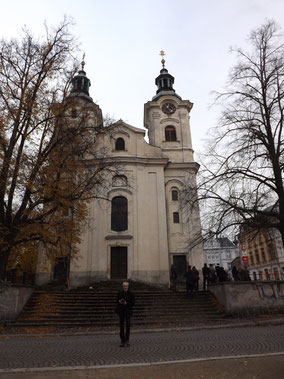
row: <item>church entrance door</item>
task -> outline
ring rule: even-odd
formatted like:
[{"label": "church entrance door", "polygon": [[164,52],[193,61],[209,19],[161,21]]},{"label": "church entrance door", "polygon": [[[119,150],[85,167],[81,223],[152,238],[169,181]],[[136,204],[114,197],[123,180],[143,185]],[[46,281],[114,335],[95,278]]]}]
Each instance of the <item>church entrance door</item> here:
[{"label": "church entrance door", "polygon": [[119,246],[115,246],[117,247],[111,247],[111,279],[126,279],[127,277],[127,247]]},{"label": "church entrance door", "polygon": [[173,258],[173,264],[175,265],[177,274],[178,275],[178,279],[183,279],[187,269],[186,255],[174,255]]},{"label": "church entrance door", "polygon": [[68,262],[68,257],[60,257],[56,259],[56,263],[54,267],[54,271],[53,278],[55,282],[59,284],[63,284],[66,283],[68,270],[69,260]]}]

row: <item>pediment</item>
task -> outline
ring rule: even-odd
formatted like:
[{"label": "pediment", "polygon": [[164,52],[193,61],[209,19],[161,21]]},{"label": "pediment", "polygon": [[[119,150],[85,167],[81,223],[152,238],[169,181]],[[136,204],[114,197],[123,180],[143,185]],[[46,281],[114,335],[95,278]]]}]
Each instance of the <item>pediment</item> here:
[{"label": "pediment", "polygon": [[112,132],[115,132],[116,128],[118,133],[128,133],[130,134],[134,132],[134,133],[138,133],[143,135],[144,138],[145,134],[145,130],[140,128],[135,127],[129,124],[128,124],[122,120],[118,120],[118,121],[108,127],[108,129],[112,130]]}]

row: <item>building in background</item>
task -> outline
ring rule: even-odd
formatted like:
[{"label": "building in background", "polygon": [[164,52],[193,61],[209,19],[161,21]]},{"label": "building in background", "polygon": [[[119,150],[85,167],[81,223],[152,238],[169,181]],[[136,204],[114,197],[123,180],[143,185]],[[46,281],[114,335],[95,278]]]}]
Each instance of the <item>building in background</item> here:
[{"label": "building in background", "polygon": [[204,242],[204,260],[207,265],[212,264],[215,266],[219,265],[227,271],[231,271],[231,263],[235,258],[239,257],[239,248],[237,242],[232,242],[229,238],[225,237],[219,238],[211,238]]},{"label": "building in background", "polygon": [[274,228],[266,228],[258,230],[243,226],[238,237],[242,258],[249,270],[251,279],[254,280],[279,280],[284,279],[284,253],[283,244],[280,232]]}]

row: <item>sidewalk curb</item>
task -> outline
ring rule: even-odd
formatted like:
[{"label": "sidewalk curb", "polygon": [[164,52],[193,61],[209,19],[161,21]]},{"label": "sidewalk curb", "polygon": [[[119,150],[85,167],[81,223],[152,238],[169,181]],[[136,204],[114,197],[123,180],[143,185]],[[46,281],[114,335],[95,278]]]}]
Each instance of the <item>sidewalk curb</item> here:
[{"label": "sidewalk curb", "polygon": [[[219,324],[213,325],[201,325],[185,327],[173,327],[136,329],[132,329],[131,332],[133,334],[148,333],[171,332],[176,332],[202,330],[234,328],[247,327],[269,326],[284,325],[284,317],[273,320],[256,320],[232,323]],[[0,339],[14,338],[21,337],[19,338],[28,337],[58,337],[73,336],[96,335],[113,335],[117,334],[117,330],[101,331],[95,331],[73,332],[52,333],[32,334],[4,334],[0,335]]]},{"label": "sidewalk curb", "polygon": [[46,371],[69,371],[86,370],[109,369],[122,368],[155,366],[162,365],[179,364],[196,362],[211,361],[221,360],[228,359],[244,359],[264,357],[271,356],[279,356],[284,355],[284,351],[280,352],[271,353],[246,355],[232,356],[222,356],[199,358],[195,358],[184,360],[160,361],[141,363],[133,363],[106,365],[84,366],[69,366],[47,367],[24,368],[10,369],[0,369],[0,374],[5,373],[45,372]]}]

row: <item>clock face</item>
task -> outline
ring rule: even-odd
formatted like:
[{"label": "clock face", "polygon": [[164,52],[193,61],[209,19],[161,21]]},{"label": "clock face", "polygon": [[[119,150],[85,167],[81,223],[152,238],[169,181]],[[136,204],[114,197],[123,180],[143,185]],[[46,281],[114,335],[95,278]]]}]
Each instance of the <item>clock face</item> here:
[{"label": "clock face", "polygon": [[169,115],[173,114],[176,110],[176,108],[174,104],[170,103],[166,103],[162,106],[162,110],[165,114]]}]

